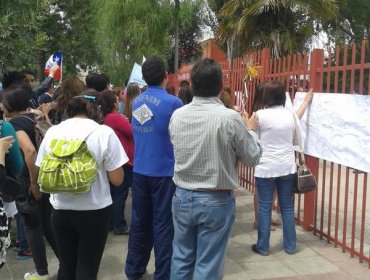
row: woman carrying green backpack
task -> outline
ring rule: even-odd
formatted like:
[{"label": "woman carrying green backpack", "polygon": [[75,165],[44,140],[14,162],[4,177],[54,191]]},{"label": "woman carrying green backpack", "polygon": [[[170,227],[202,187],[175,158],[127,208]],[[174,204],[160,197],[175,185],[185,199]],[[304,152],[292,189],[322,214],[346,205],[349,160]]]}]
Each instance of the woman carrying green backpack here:
[{"label": "woman carrying green backpack", "polygon": [[[53,207],[52,220],[56,236],[60,263],[58,273],[58,280],[83,279],[96,279],[108,234],[112,201],[110,193],[110,183],[118,187],[123,181],[123,171],[122,166],[129,160],[113,130],[105,125],[100,125],[101,119],[101,114],[96,103],[98,96],[97,92],[82,93],[83,83],[76,78],[65,79],[62,85],[61,99],[65,95],[72,95],[68,92],[69,84],[79,85],[81,90],[78,94],[66,101],[65,111],[63,113],[66,119],[59,124],[52,127],[48,130],[41,144],[35,165],[40,167],[38,182],[41,186],[42,191],[47,183],[40,176],[49,172],[54,168],[55,172],[64,172],[65,176],[74,172],[79,172],[82,177],[89,173],[86,179],[93,183],[84,190],[76,192],[72,189],[58,190],[54,191],[50,189],[50,201]],[[77,143],[78,147],[87,147],[80,156],[91,154],[96,165],[95,176],[91,170],[95,164],[80,164],[78,159],[69,159],[70,172],[63,169],[60,165],[61,157],[70,155],[75,158],[78,148],[73,148],[71,142]],[[63,178],[67,181],[75,182],[76,189],[81,183],[81,179]],[[53,164],[47,164],[47,158],[58,161],[53,168]],[[59,174],[50,175],[49,178],[60,178]],[[65,143],[59,147],[57,142]]]}]

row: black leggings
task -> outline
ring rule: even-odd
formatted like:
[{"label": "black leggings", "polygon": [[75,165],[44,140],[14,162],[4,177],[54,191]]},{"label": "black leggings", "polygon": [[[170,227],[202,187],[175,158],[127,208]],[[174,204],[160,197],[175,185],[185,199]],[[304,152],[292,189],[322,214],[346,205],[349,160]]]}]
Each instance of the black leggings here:
[{"label": "black leggings", "polygon": [[49,201],[49,195],[44,194],[41,199],[37,201],[39,207],[38,207],[36,213],[28,214],[20,213],[23,220],[25,232],[27,239],[32,255],[36,270],[40,275],[44,275],[48,274],[48,265],[46,255],[46,251],[43,236],[45,236],[48,242],[52,248],[56,256],[58,256],[54,232],[51,225],[51,215],[52,207]]},{"label": "black leggings", "polygon": [[52,219],[56,235],[60,264],[58,274],[58,280],[96,280],[100,264],[108,234],[111,206],[102,209],[82,211],[70,210],[53,210]]}]

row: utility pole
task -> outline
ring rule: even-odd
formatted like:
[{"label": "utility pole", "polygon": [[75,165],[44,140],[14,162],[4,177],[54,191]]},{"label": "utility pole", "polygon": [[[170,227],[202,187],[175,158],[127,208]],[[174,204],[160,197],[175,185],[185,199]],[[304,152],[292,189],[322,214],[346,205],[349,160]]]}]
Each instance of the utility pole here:
[{"label": "utility pole", "polygon": [[179,55],[179,16],[180,4],[180,0],[175,0],[175,42],[174,67],[174,71],[177,72],[179,68],[179,63],[178,59]]}]

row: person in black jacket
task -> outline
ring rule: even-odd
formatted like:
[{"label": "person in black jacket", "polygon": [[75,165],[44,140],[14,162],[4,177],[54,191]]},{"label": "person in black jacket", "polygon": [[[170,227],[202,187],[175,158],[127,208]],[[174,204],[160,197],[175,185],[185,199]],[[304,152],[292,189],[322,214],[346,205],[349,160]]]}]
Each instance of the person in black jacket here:
[{"label": "person in black jacket", "polygon": [[[28,85],[32,88],[35,81],[35,75],[32,71],[28,70],[24,70],[20,72],[15,71],[8,72],[3,75],[2,85],[4,90],[9,87],[13,85],[18,85],[25,81]],[[54,65],[50,70],[49,76],[38,86],[32,90],[31,98],[29,103],[29,107],[36,110],[39,106],[38,98],[44,93],[51,87],[54,80],[54,76],[59,67],[58,65]]]},{"label": "person in black jacket", "polygon": [[[52,87],[52,82],[53,84],[55,72],[60,68],[57,64],[50,69],[50,73],[48,77],[46,77],[44,81],[32,91],[32,95],[30,101],[30,105],[29,107],[33,109],[37,109],[40,105],[38,100],[41,95],[46,92]],[[35,83],[35,74],[29,70],[22,70],[21,73],[23,77],[24,82],[25,80],[32,88],[34,81]]]}]

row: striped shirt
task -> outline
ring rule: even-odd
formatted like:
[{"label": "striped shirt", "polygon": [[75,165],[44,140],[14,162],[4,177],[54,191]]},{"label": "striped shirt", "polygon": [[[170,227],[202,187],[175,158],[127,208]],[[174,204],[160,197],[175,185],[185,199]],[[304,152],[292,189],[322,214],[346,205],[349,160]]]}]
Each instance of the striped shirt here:
[{"label": "striped shirt", "polygon": [[238,160],[248,166],[254,166],[258,163],[262,153],[262,150],[256,133],[248,129],[242,118],[236,111],[226,108],[220,100],[216,97],[205,98],[201,97],[194,97],[191,103],[175,111],[171,118],[169,128],[171,140],[174,148],[175,159],[174,182],[178,187],[190,190],[232,190],[239,187],[237,175],[237,164]]}]

